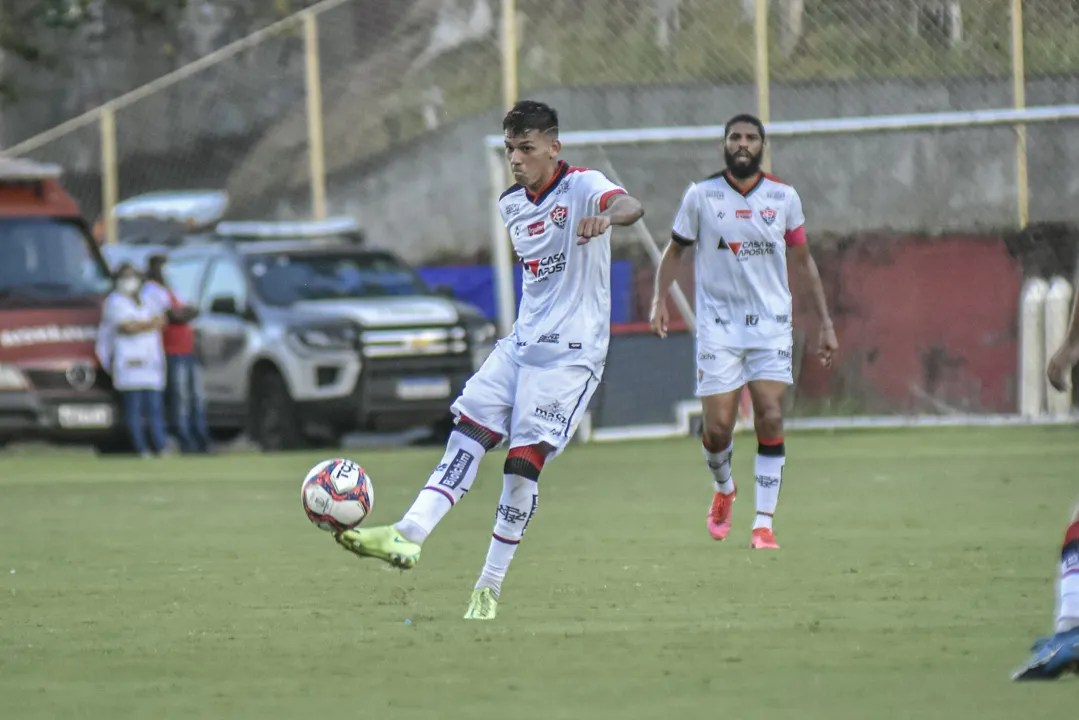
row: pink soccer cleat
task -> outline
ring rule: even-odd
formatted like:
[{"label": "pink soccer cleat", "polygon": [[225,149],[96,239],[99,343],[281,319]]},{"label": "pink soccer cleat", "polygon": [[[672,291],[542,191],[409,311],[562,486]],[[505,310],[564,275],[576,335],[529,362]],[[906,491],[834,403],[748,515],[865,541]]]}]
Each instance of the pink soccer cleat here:
[{"label": "pink soccer cleat", "polygon": [[737,488],[727,495],[716,491],[708,516],[708,529],[711,536],[716,540],[724,540],[731,530],[731,516],[732,506],[737,496]]},{"label": "pink soccer cleat", "polygon": [[772,530],[769,528],[755,528],[752,532],[751,548],[756,549],[779,549],[779,548]]}]

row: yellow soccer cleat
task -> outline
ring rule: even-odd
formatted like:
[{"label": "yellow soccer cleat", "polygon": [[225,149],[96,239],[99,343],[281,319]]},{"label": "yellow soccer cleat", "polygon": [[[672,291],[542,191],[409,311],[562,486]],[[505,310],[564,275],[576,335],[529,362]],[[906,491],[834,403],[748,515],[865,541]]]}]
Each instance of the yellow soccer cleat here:
[{"label": "yellow soccer cleat", "polygon": [[410,541],[400,534],[394,526],[381,526],[365,529],[357,529],[345,531],[334,535],[339,545],[359,556],[376,558],[400,569],[411,569],[418,563],[421,552],[421,546]]},{"label": "yellow soccer cleat", "polygon": [[464,619],[480,620],[492,620],[496,618],[498,601],[491,589],[486,587],[478,589],[473,592],[469,606],[464,616]]}]

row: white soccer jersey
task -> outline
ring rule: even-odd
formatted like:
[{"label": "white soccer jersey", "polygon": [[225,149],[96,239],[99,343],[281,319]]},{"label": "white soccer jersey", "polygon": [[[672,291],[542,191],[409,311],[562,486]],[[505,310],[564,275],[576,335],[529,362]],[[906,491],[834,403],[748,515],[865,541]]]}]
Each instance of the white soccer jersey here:
[{"label": "white soccer jersey", "polygon": [[789,287],[786,260],[786,247],[805,244],[804,217],[800,198],[793,187],[770,175],[763,174],[749,191],[742,193],[723,172],[688,187],[673,225],[673,239],[685,245],[696,244],[695,268],[697,335],[699,340],[734,348],[789,348],[791,344],[792,320],[792,299]]},{"label": "white soccer jersey", "polygon": [[576,229],[581,219],[605,211],[612,197],[626,192],[598,171],[572,167],[561,160],[555,175],[545,189],[535,196],[521,185],[513,185],[500,196],[499,207],[515,250],[523,265],[522,299],[512,336],[506,340],[515,343],[515,358],[523,365],[537,367],[584,366],[599,374],[605,361],[609,342],[611,309],[610,272],[611,258],[610,231],[592,239],[585,245],[577,245]]}]

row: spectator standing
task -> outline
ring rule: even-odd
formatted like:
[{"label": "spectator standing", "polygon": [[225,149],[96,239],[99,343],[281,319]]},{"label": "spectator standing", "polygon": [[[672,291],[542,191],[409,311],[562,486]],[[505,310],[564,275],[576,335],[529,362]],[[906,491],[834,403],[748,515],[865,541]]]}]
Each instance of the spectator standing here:
[{"label": "spectator standing", "polygon": [[[167,445],[163,400],[165,381],[165,364],[161,329],[166,323],[158,308],[142,298],[143,281],[137,269],[132,264],[124,262],[116,271],[114,289],[106,299],[97,347],[99,359],[111,376],[114,388],[121,394],[125,421],[135,451],[142,457],[163,453]],[[145,435],[148,427],[150,444]]]},{"label": "spectator standing", "polygon": [[201,366],[195,351],[195,333],[190,323],[198,314],[197,308],[183,303],[172,290],[165,278],[166,256],[158,254],[150,257],[148,263],[147,281],[142,292],[145,302],[159,309],[167,321],[162,332],[167,371],[166,378],[166,404],[173,429],[179,441],[181,451],[185,453],[208,453],[211,445],[205,410],[205,396]]}]

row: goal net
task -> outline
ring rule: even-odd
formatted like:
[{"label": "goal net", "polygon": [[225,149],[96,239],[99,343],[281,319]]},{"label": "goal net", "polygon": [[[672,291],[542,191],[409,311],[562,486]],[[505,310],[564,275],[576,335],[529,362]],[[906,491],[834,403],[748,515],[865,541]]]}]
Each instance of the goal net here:
[{"label": "goal net", "polygon": [[[816,357],[818,325],[806,287],[792,276],[795,311],[794,384],[786,398],[787,427],[860,427],[1073,422],[1075,395],[1055,392],[1044,380],[1047,357],[1063,339],[1073,300],[1079,244],[1079,219],[1069,198],[1075,183],[1067,153],[1079,119],[1079,104],[1050,107],[769,123],[766,168],[797,188],[803,202],[810,246],[818,266],[841,348],[835,367],[823,370]],[[616,267],[611,289],[618,312],[603,380],[578,437],[587,440],[690,434],[699,428],[699,403],[693,396],[695,364],[692,259],[686,259],[671,297],[674,329],[663,342],[649,334],[647,322],[654,272],[686,185],[722,169],[722,125],[563,132],[563,157],[572,164],[601,170],[644,202],[647,216],[632,228],[616,228],[612,241]],[[516,259],[492,197],[491,233],[500,325],[507,332],[514,319],[521,288]],[[508,185],[500,135],[485,138],[494,196]],[[740,426],[752,426],[748,398],[743,398]]]}]

